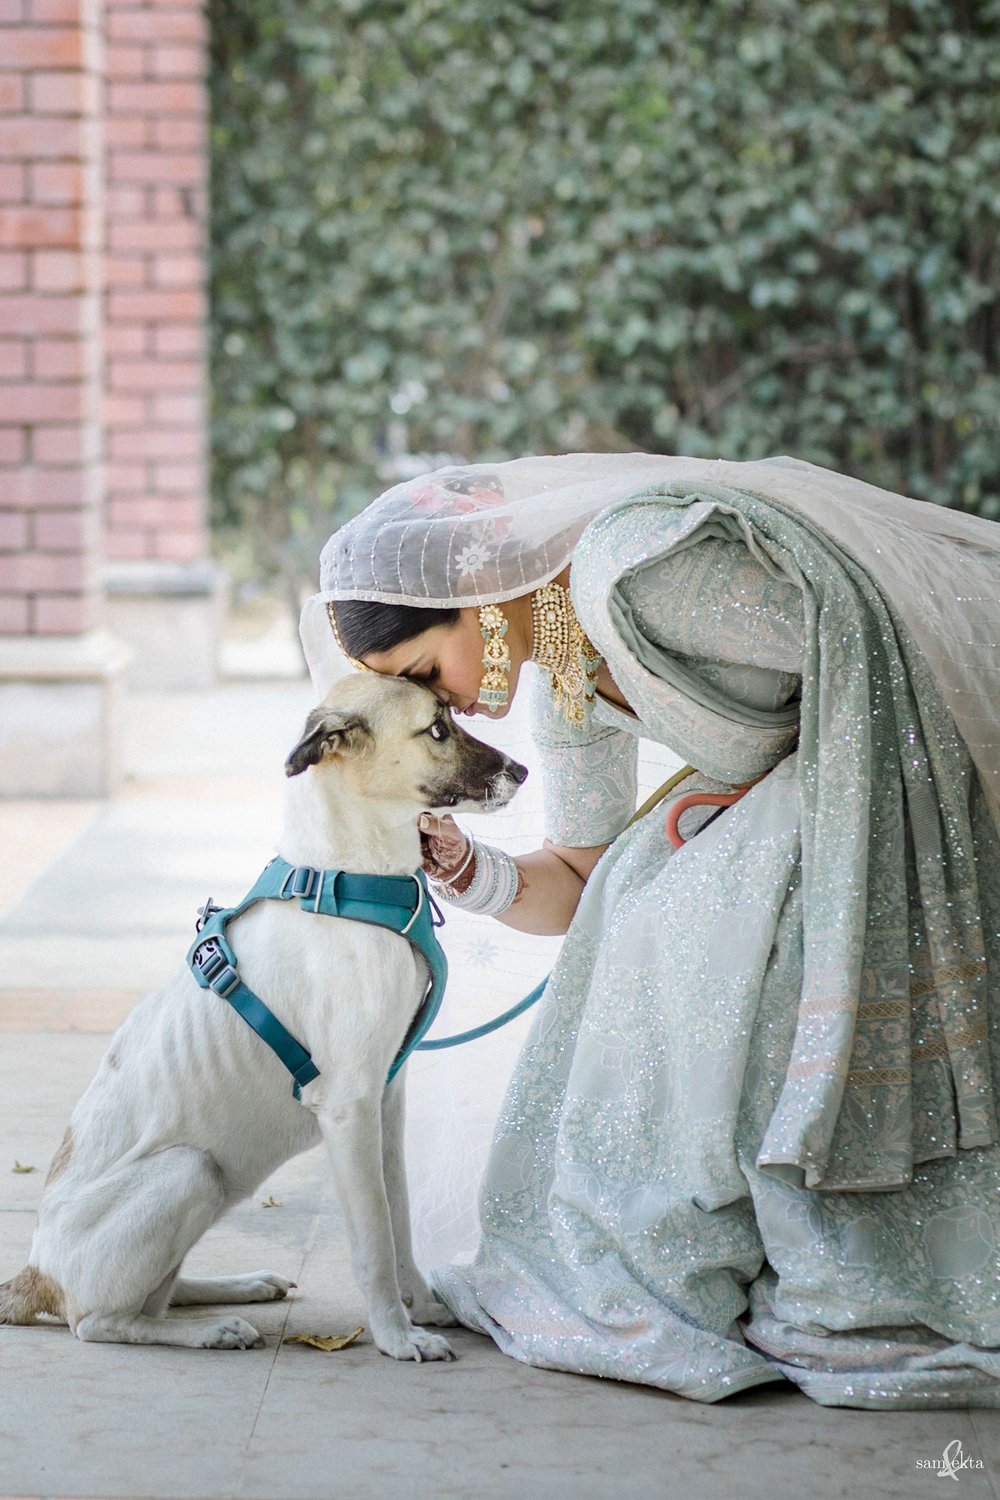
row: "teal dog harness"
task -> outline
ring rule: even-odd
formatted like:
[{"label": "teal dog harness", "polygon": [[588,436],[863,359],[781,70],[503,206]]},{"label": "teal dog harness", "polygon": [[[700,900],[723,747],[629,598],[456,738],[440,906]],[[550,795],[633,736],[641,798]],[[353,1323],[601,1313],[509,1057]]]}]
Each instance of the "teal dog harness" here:
[{"label": "teal dog harness", "polygon": [[[389,1084],[413,1050],[443,1049],[480,1038],[506,1024],[538,1001],[548,984],[548,975],[522,1000],[492,1020],[470,1030],[448,1037],[425,1041],[425,1035],[440,1009],[447,977],[447,962],[434,930],[444,925],[444,918],[427,889],[423,870],[403,877],[356,875],[341,871],[295,867],[277,857],[270,862],[250,892],[236,908],[219,909],[209,901],[200,912],[199,933],[186,958],[199,985],[228,1000],[287,1067],[294,1080],[293,1095],[299,1100],[302,1087],[320,1075],[308,1051],[288,1032],[264,1003],[240,981],[235,955],[225,936],[226,925],[259,899],[299,900],[303,910],[355,919],[386,927],[406,937],[423,955],[430,968],[430,985],[386,1078]],[[693,769],[687,765],[667,781],[631,816],[628,828],[651,812]]]},{"label": "teal dog harness", "polygon": [[217,908],[209,901],[201,911],[198,934],[186,957],[197,984],[226,1000],[273,1050],[294,1078],[293,1095],[299,1100],[302,1088],[320,1074],[309,1052],[284,1026],[260,998],[240,978],[236,956],[226,934],[227,926],[260,900],[299,901],[302,911],[353,919],[389,929],[407,938],[426,960],[430,971],[430,983],[385,1081],[390,1082],[431,1025],[441,1005],[447,977],[447,959],[434,931],[445,920],[428,892],[423,872],[401,877],[352,874],[341,870],[318,870],[276,858],[268,864],[246,897],[234,908]]}]

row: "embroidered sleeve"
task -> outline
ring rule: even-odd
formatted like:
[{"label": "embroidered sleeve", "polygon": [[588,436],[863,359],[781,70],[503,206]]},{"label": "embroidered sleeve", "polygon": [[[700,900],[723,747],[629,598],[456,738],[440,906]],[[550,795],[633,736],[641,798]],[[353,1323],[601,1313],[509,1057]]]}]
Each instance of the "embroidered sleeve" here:
[{"label": "embroidered sleeve", "polygon": [[798,694],[803,650],[803,604],[800,588],[752,555],[742,542],[711,537],[653,561],[616,585],[632,609],[635,622],[645,638],[695,669],[708,683],[744,704],[772,710]]},{"label": "embroidered sleeve", "polygon": [[532,666],[531,705],[532,732],[539,758],[542,782],[546,838],[565,847],[583,848],[611,842],[624,828],[636,807],[638,744],[627,731],[601,724],[593,717],[588,727],[579,731],[568,724],[555,703],[548,674]]}]

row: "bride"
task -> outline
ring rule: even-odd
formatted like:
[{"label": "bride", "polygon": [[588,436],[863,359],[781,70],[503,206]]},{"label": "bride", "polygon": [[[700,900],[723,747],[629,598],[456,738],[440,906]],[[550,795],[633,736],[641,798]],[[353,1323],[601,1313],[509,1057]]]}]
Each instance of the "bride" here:
[{"label": "bride", "polygon": [[[571,455],[447,469],[395,486],[330,538],[301,632],[319,691],[349,666],[422,680],[456,713],[504,716],[532,661],[534,735],[541,759],[547,836],[540,850],[516,858],[464,835],[450,817],[426,818],[425,867],[448,900],[514,929],[567,934],[504,1099],[480,1193],[481,1243],[472,1264],[436,1267],[431,1284],[462,1322],[527,1363],[641,1382],[709,1402],[765,1381],[789,1379],[823,1405],[895,1407],[1000,1406],[1000,1159],[996,1110],[1000,1070],[1000,527],[785,458],[746,464],[640,455]],[[638,736],[665,744],[692,767],[657,808],[634,821]]]}]

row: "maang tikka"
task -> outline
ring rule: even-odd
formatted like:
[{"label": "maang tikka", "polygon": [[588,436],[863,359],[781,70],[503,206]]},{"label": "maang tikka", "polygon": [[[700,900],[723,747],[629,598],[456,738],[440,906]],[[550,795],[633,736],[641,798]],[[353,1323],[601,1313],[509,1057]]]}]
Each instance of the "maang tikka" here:
[{"label": "maang tikka", "polygon": [[492,712],[507,702],[509,694],[508,677],[511,663],[509,650],[506,640],[508,621],[498,605],[492,604],[479,609],[480,631],[485,643],[482,661],[483,671],[477,703],[484,705]]}]

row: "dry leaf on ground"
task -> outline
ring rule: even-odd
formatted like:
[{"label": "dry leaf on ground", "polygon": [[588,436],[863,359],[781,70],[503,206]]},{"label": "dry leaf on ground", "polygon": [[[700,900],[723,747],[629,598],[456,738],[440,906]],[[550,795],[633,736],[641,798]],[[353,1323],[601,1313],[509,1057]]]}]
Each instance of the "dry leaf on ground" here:
[{"label": "dry leaf on ground", "polygon": [[363,1327],[359,1326],[351,1334],[326,1336],[311,1334],[302,1334],[286,1337],[282,1343],[298,1343],[327,1352],[342,1349],[352,1343],[365,1331]]},{"label": "dry leaf on ground", "polygon": [[266,1199],[261,1201],[261,1206],[268,1208],[283,1206],[283,1204],[280,1200],[276,1200],[272,1194]]},{"label": "dry leaf on ground", "polygon": [[26,1174],[35,1172],[38,1169],[33,1165],[22,1165],[15,1159],[14,1165],[12,1171],[18,1174]]}]

